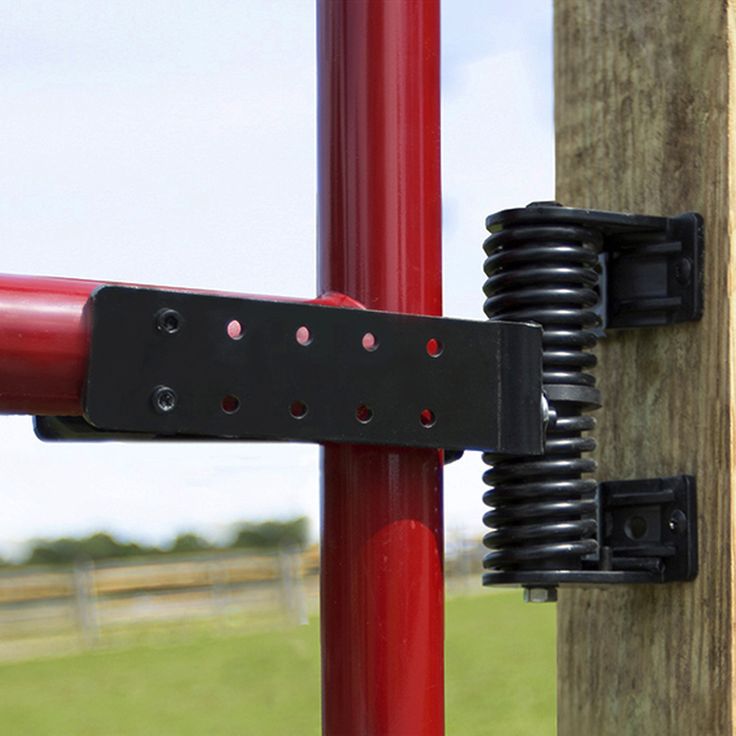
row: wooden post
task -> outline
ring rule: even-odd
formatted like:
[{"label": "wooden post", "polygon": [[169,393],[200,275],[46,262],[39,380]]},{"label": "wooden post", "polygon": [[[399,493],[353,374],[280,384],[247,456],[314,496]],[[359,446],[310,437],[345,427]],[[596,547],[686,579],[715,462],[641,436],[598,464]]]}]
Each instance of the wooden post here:
[{"label": "wooden post", "polygon": [[734,476],[733,444],[735,415],[733,349],[735,320],[730,236],[733,228],[734,140],[734,5],[720,0],[670,0],[661,3],[630,0],[557,0],[555,10],[555,70],[557,149],[557,198],[566,205],[659,214],[696,210],[704,215],[706,226],[705,317],[701,323],[612,334],[601,344],[598,377],[605,403],[598,415],[600,479],[620,479],[684,473],[697,474],[701,572],[693,584],[611,588],[604,591],[562,592],[558,613],[558,718],[560,735],[723,736],[734,734],[733,695],[734,619],[733,610],[734,548],[731,495]]}]

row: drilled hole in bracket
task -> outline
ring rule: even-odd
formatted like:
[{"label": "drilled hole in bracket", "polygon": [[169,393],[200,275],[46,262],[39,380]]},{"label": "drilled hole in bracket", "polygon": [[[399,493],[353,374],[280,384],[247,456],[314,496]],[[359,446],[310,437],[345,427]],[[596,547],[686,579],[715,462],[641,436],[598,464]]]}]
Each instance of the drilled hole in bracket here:
[{"label": "drilled hole in bracket", "polygon": [[228,414],[234,414],[239,410],[240,406],[240,400],[235,394],[229,394],[222,398],[221,405],[222,411]]},{"label": "drilled hole in bracket", "polygon": [[371,352],[376,350],[379,346],[378,341],[374,334],[370,332],[366,332],[363,336],[361,342],[362,346],[366,351]]},{"label": "drilled hole in bracket", "polygon": [[624,527],[625,534],[632,540],[638,540],[643,538],[646,534],[648,530],[648,524],[645,518],[638,516],[632,516],[626,520]]},{"label": "drilled hole in bracket", "polygon": [[298,344],[305,346],[309,345],[312,341],[312,335],[308,327],[303,325],[296,330],[295,334],[295,338]]},{"label": "drilled hole in bracket", "polygon": [[234,340],[240,340],[244,335],[244,329],[241,323],[237,320],[231,320],[227,325],[226,329],[228,337]]},{"label": "drilled hole in bracket", "polygon": [[290,413],[293,418],[297,419],[301,419],[305,417],[308,412],[308,408],[305,402],[298,400],[292,402],[290,406]]},{"label": "drilled hole in bracket", "polygon": [[438,339],[434,338],[430,338],[427,342],[425,347],[428,355],[433,358],[437,358],[443,353],[444,347],[442,343]]},{"label": "drilled hole in bracket", "polygon": [[356,409],[356,418],[360,423],[365,424],[369,423],[373,417],[373,412],[371,408],[364,404],[360,404]]}]

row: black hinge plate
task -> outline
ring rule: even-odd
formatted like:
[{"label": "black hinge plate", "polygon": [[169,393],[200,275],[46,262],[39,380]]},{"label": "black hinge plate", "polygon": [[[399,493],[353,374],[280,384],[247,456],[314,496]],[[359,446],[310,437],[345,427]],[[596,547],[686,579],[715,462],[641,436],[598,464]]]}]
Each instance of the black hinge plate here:
[{"label": "black hinge plate", "polygon": [[703,311],[703,286],[704,228],[703,219],[699,214],[691,212],[671,217],[654,216],[564,207],[552,202],[539,202],[524,208],[503,211],[488,217],[487,225],[490,230],[519,225],[571,225],[595,231],[602,239],[600,293],[600,300],[596,310],[601,318],[601,329],[657,326],[701,319]]},{"label": "black hinge plate", "polygon": [[697,573],[697,528],[696,485],[694,476],[681,475],[673,477],[604,482],[599,485],[602,538],[599,563],[602,569],[633,572],[640,571],[651,572],[658,582],[686,581],[694,579]]},{"label": "black hinge plate", "polygon": [[[520,323],[480,322],[127,287],[101,287],[92,297],[92,337],[84,408],[86,420],[100,430],[172,436],[188,436],[376,444],[420,447],[482,449],[504,454],[538,454],[542,452],[543,434],[541,399],[541,329]],[[176,399],[174,409],[162,412],[152,397],[158,386],[172,389]],[[179,315],[174,333],[159,328],[161,310],[173,310]],[[228,336],[228,324],[235,319],[243,327],[241,340]],[[309,328],[309,344],[301,345],[295,335],[301,326]],[[369,351],[361,344],[367,332],[375,336],[377,348]],[[437,340],[442,352],[433,358],[426,348],[430,340]]]}]

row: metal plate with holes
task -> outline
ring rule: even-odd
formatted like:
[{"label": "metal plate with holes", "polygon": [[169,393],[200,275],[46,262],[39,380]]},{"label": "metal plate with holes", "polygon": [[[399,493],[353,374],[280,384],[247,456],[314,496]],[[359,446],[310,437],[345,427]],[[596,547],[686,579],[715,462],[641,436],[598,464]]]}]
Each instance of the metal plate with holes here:
[{"label": "metal plate with holes", "polygon": [[93,324],[85,401],[85,418],[97,429],[151,434],[375,444],[422,447],[480,449],[507,454],[538,454],[542,452],[541,379],[541,329],[528,324],[470,321],[126,287],[101,287],[92,297]]}]

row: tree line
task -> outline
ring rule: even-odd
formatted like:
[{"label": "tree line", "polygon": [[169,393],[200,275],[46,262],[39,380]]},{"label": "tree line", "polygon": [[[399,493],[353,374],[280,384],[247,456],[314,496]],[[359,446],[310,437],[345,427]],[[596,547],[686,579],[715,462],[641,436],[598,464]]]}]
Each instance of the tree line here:
[{"label": "tree line", "polygon": [[81,561],[95,561],[146,556],[158,556],[235,549],[250,549],[260,551],[271,551],[285,548],[306,547],[309,535],[309,523],[307,517],[300,517],[289,520],[269,520],[261,522],[247,522],[237,525],[233,537],[226,544],[216,544],[193,532],[180,533],[166,545],[152,546],[137,542],[125,542],[106,532],[98,532],[82,538],[65,537],[56,539],[36,540],[30,544],[28,553],[19,564],[38,565],[72,564]]}]

